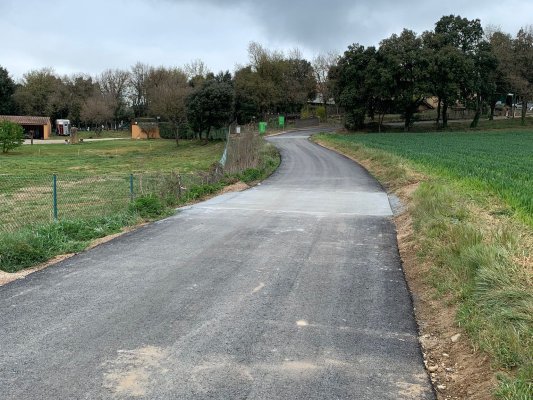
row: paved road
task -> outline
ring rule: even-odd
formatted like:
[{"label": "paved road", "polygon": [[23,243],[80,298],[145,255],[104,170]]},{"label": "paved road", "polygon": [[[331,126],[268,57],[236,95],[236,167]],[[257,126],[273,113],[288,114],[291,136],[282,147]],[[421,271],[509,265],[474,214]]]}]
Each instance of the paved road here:
[{"label": "paved road", "polygon": [[380,187],[361,167],[306,140],[305,132],[270,138],[281,150],[283,162],[277,173],[262,185],[244,192],[227,194],[189,208],[170,218],[146,227],[19,281],[0,287],[0,399],[92,399],[115,398],[183,399],[434,399],[421,358],[409,295],[402,275],[388,200]]}]

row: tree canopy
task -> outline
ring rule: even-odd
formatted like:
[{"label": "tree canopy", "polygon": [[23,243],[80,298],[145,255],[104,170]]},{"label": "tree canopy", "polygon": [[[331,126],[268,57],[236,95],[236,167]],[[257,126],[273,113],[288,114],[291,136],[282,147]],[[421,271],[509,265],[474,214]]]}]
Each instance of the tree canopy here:
[{"label": "tree canopy", "polygon": [[212,129],[218,129],[230,123],[233,116],[234,108],[234,91],[232,85],[228,82],[212,79],[207,81],[198,89],[193,92],[187,99],[187,112],[188,122],[190,126],[201,140],[204,132],[207,141]]},{"label": "tree canopy", "polygon": [[[476,125],[483,112],[490,110],[489,117],[493,118],[497,103],[504,101],[510,92],[513,98],[506,102],[522,102],[522,119],[533,96],[533,27],[524,27],[514,37],[491,26],[485,33],[479,20],[447,14],[436,22],[433,29],[419,34],[407,29],[382,40],[377,47],[366,47],[356,43],[348,47],[341,57],[331,53],[318,54],[310,63],[297,48],[286,53],[268,49],[256,42],[249,43],[247,63],[236,68],[233,76],[228,72],[212,73],[202,60],[194,60],[182,67],[155,67],[139,61],[128,69],[109,69],[96,76],[81,74],[59,76],[50,68],[28,71],[15,83],[6,69],[0,66],[0,114],[18,113],[70,119],[74,125],[120,127],[136,118],[159,118],[172,125],[178,138],[178,127],[188,125],[198,132],[202,126],[202,132],[220,125],[218,120],[235,121],[242,124],[259,121],[278,114],[299,115],[309,108],[309,103],[317,98],[327,112],[329,99],[333,98],[344,114],[346,126],[355,129],[376,118],[380,127],[386,113],[400,114],[404,119],[404,126],[407,131],[414,121],[419,110],[435,100],[437,126],[446,128],[450,108],[474,111],[472,126]],[[215,98],[225,98],[224,114],[230,109],[232,114],[219,118],[214,116],[222,111],[222,106],[210,112],[204,105],[215,102]]]}]

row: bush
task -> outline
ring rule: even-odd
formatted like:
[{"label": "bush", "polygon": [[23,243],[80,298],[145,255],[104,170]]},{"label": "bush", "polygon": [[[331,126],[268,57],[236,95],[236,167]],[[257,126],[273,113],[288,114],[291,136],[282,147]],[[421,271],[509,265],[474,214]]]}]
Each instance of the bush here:
[{"label": "bush", "polygon": [[24,141],[24,133],[23,128],[19,125],[15,123],[8,121],[0,121],[0,144],[2,148],[2,152],[6,153],[11,150],[22,145]]},{"label": "bush", "polygon": [[161,217],[165,215],[167,211],[166,207],[163,204],[159,197],[152,195],[148,195],[139,197],[130,203],[129,210],[137,214],[144,219],[155,219]]}]

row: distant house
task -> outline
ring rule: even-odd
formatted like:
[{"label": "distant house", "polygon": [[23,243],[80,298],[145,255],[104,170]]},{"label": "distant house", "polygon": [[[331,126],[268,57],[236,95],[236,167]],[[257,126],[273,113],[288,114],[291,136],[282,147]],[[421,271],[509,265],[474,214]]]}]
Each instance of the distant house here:
[{"label": "distant house", "polygon": [[131,126],[132,139],[161,139],[160,133],[159,124],[157,119],[149,118],[139,118],[133,122]]},{"label": "distant house", "polygon": [[48,139],[51,134],[51,122],[49,117],[31,116],[14,116],[0,115],[0,120],[6,120],[21,125],[25,132],[26,136],[30,137],[33,132],[33,138],[38,139]]},{"label": "distant house", "polygon": [[434,96],[423,99],[417,110],[419,112],[423,112],[427,111],[434,110],[438,107],[438,98]]}]

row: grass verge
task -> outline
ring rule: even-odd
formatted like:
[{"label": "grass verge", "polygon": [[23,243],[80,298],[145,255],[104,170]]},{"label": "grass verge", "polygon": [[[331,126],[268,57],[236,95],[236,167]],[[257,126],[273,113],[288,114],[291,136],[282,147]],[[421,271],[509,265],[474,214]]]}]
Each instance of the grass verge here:
[{"label": "grass verge", "polygon": [[[420,168],[420,164],[390,152],[364,145],[352,137],[348,140],[340,135],[318,135],[314,140],[358,160],[391,192],[400,193],[410,186],[417,189],[407,197],[410,201],[407,213],[412,222],[412,231],[400,240],[410,241],[416,254],[409,268],[423,270],[422,264],[428,266],[421,278],[431,290],[430,296],[438,303],[438,310],[453,309],[455,322],[466,333],[473,348],[490,355],[499,383],[496,388],[486,388],[488,393],[502,399],[530,399],[533,394],[533,292],[532,271],[533,237],[530,226],[522,223],[522,219],[507,213],[494,212],[506,208],[505,201],[495,195],[461,182],[451,174],[438,174],[434,170]],[[456,387],[459,398],[484,398],[469,394],[468,381],[464,387]],[[453,394],[454,384],[446,381],[446,395],[439,393],[444,398]],[[415,298],[427,296],[427,292],[414,293]],[[480,372],[473,368],[472,376]],[[434,384],[439,375],[433,374]]]}]

